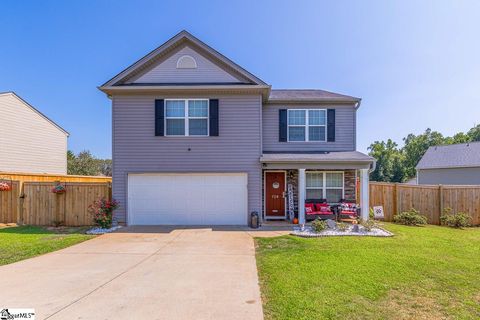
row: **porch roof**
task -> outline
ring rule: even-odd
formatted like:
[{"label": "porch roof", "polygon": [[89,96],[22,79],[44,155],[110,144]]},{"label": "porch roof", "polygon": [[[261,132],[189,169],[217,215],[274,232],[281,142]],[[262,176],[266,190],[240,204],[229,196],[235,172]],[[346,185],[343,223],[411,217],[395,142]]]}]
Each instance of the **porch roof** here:
[{"label": "porch roof", "polygon": [[319,167],[344,169],[351,168],[367,168],[373,165],[375,161],[375,159],[367,155],[357,151],[342,151],[340,152],[303,153],[266,153],[262,154],[260,161],[269,167],[273,166],[278,167],[282,165],[289,168],[293,166],[297,168],[304,167],[304,168]]}]

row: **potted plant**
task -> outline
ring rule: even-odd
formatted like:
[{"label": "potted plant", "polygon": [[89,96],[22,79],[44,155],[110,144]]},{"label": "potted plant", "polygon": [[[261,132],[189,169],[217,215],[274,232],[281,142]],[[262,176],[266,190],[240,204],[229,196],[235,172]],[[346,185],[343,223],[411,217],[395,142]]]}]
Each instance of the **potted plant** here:
[{"label": "potted plant", "polygon": [[110,200],[104,199],[106,198],[101,198],[101,199],[94,201],[94,203],[90,205],[88,209],[90,213],[92,213],[95,224],[100,226],[101,228],[106,229],[111,228],[112,224],[113,211],[118,208],[118,203],[115,199]]}]

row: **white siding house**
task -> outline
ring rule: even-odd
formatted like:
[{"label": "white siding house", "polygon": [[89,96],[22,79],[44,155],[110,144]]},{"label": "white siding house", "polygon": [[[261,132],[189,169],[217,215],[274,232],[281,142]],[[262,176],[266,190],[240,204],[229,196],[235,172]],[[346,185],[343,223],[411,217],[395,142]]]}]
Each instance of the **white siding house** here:
[{"label": "white siding house", "polygon": [[68,132],[67,132],[44,115],[13,92],[0,93],[0,172],[17,172],[40,173],[63,174],[67,174],[67,161],[66,157]]}]

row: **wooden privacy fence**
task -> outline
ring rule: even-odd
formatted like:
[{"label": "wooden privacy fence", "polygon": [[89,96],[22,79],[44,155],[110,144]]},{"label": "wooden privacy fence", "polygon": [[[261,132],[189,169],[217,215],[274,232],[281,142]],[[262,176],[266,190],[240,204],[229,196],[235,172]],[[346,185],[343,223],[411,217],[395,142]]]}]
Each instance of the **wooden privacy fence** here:
[{"label": "wooden privacy fence", "polygon": [[19,196],[18,198],[20,187],[20,182],[11,180],[0,180],[11,184],[11,190],[7,191],[0,191],[0,223],[4,223],[15,222],[17,221],[19,204]]},{"label": "wooden privacy fence", "polygon": [[480,186],[429,185],[413,185],[388,183],[370,182],[370,207],[377,206],[384,206],[385,221],[392,221],[395,214],[414,208],[427,218],[429,224],[440,224],[440,218],[445,208],[451,208],[454,213],[459,212],[463,212],[470,215],[472,224],[476,225],[480,225]]},{"label": "wooden privacy fence", "polygon": [[96,176],[65,175],[45,174],[30,173],[8,172],[4,172],[0,171],[0,179],[8,179],[18,181],[20,182],[20,186],[25,182],[55,182],[57,181],[64,182],[112,182],[112,177]]},{"label": "wooden privacy fence", "polygon": [[[62,183],[67,192],[60,194],[56,194],[52,192],[52,188],[57,184],[53,182],[24,182],[20,196],[18,196],[18,190],[6,191],[0,192],[1,205],[0,210],[0,223],[14,223],[34,225],[51,225],[61,222],[68,226],[72,226],[93,225],[92,216],[88,211],[88,206],[96,200],[102,198],[111,199],[111,184],[107,182],[74,182]],[[15,196],[9,195],[10,191]],[[19,185],[18,180],[15,184]]]}]

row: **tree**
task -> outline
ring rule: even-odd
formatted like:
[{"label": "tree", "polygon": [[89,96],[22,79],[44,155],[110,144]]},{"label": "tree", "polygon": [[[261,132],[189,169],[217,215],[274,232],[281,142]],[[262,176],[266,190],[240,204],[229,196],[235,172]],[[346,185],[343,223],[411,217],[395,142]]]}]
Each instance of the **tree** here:
[{"label": "tree", "polygon": [[389,138],[387,142],[381,141],[382,142],[376,141],[369,146],[369,155],[376,159],[376,169],[371,174],[370,179],[374,181],[393,182],[403,182],[405,176],[403,163],[404,157],[400,150],[398,149],[398,145]]},{"label": "tree", "polygon": [[101,175],[108,176],[112,176],[112,160],[110,159],[98,159],[98,164],[100,172]]},{"label": "tree", "polygon": [[472,141],[471,137],[469,135],[462,132],[460,132],[456,134],[451,138],[449,137],[446,138],[446,144],[453,144],[466,143]]},{"label": "tree", "polygon": [[74,153],[70,150],[68,150],[67,153],[67,173],[69,174],[73,174],[75,173],[71,173],[75,171],[75,163],[76,157]]},{"label": "tree", "polygon": [[371,175],[371,179],[375,181],[401,182],[416,175],[416,166],[429,147],[438,145],[466,143],[474,141],[480,141],[480,125],[476,125],[466,133],[459,132],[451,137],[445,137],[440,133],[429,128],[423,133],[419,135],[411,134],[404,138],[404,147],[399,149],[397,144],[390,139],[385,142],[375,141],[369,148],[369,154],[377,160],[377,168]]},{"label": "tree", "polygon": [[402,150],[405,156],[404,164],[405,168],[405,175],[410,178],[416,176],[416,170],[415,168],[419,161],[423,156],[427,149],[431,146],[439,145],[443,144],[447,142],[441,133],[431,130],[429,127],[424,133],[419,135],[410,134],[404,139],[404,146]]},{"label": "tree", "polygon": [[97,175],[112,176],[112,159],[99,159],[95,157],[87,150],[82,151],[76,155],[70,150],[67,153],[67,170],[68,174],[75,175],[84,175],[93,176]]},{"label": "tree", "polygon": [[470,141],[465,141],[467,142],[476,141],[480,141],[480,125],[476,125],[467,132],[467,135],[470,139]]}]

